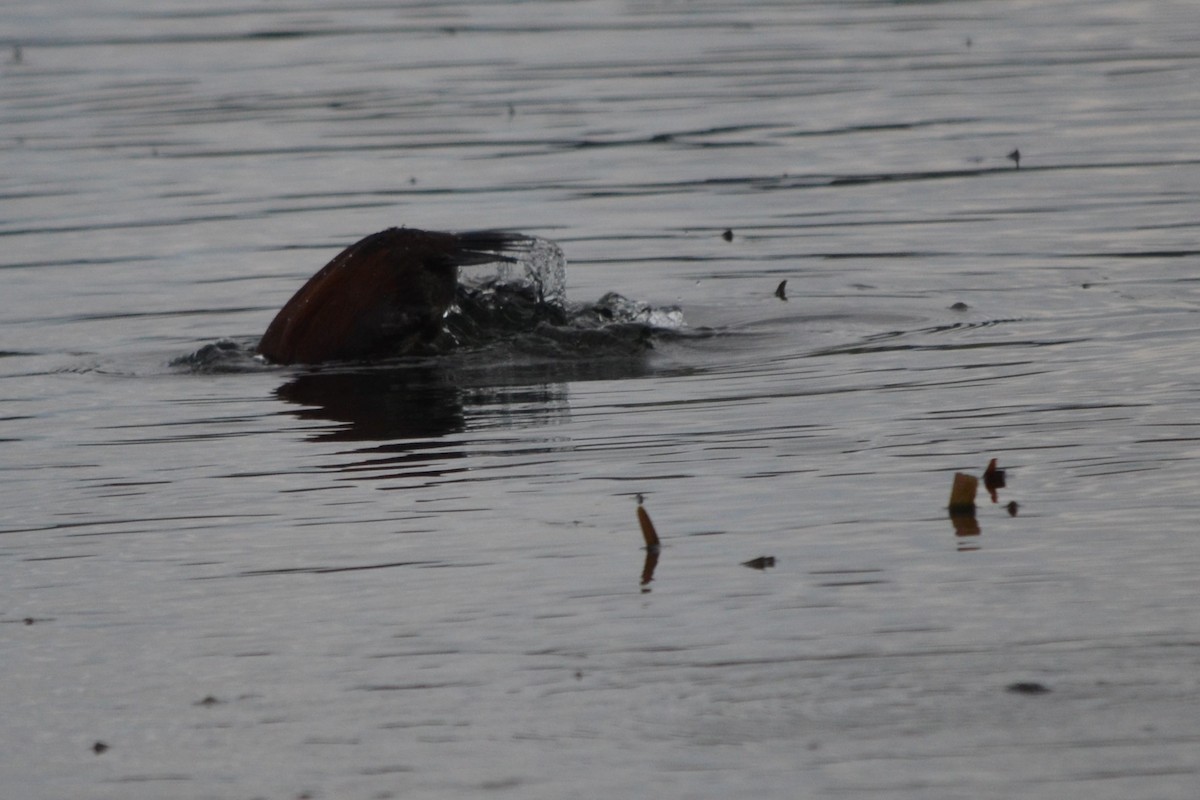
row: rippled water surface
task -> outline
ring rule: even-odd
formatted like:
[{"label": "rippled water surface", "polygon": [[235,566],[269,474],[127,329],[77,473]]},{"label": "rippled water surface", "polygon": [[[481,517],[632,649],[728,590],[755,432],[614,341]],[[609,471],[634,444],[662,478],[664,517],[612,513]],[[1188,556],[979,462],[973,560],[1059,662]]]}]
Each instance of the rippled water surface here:
[{"label": "rippled water surface", "polygon": [[[1200,541],[1196,538],[1200,316],[1200,19],[1191,0],[860,2],[455,2],[91,3],[66,1],[0,9],[0,654],[0,774],[7,796],[29,798],[308,798],[583,797],[1194,798],[1200,790]],[[511,228],[559,243],[568,258],[567,298],[594,310],[622,294],[621,313],[582,332],[497,333],[483,346],[386,364],[278,369],[246,355],[280,305],[338,250],[365,235],[398,224],[433,229]],[[1008,475],[994,502],[981,488],[974,525],[953,525],[945,509],[954,472],[980,473],[993,457]],[[647,562],[635,510],[639,493],[664,543],[656,563]]]}]

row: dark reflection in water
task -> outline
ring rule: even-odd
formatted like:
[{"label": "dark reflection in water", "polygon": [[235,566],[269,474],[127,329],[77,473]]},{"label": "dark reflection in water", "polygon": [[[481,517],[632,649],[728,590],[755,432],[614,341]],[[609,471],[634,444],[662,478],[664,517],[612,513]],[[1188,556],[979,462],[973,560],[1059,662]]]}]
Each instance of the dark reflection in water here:
[{"label": "dark reflection in water", "polygon": [[654,574],[657,567],[660,555],[660,550],[656,549],[647,549],[640,578],[640,584],[642,593],[648,593],[652,590],[649,585],[654,579]]},{"label": "dark reflection in water", "polygon": [[312,441],[388,441],[401,439],[436,438],[466,430],[469,418],[479,427],[525,427],[561,419],[566,414],[569,383],[590,380],[619,380],[646,375],[651,368],[643,354],[589,358],[576,355],[567,358],[535,357],[516,351],[510,343],[468,353],[423,360],[419,363],[349,366],[312,371],[293,376],[273,392],[276,398],[303,408],[291,412],[301,419],[339,422],[338,428],[314,432]]},{"label": "dark reflection in water", "polygon": [[569,414],[569,384],[585,380],[618,380],[643,374],[650,370],[644,355],[536,359],[517,353],[511,343],[476,351],[406,363],[331,368],[296,374],[272,392],[276,398],[296,407],[288,412],[301,419],[336,423],[316,430],[308,438],[315,442],[358,442],[371,443],[343,454],[353,458],[324,464],[327,468],[361,477],[380,479],[400,477],[439,477],[463,470],[449,465],[466,457],[470,451],[445,438],[472,430],[533,427],[565,422]]},{"label": "dark reflection in water", "polygon": [[980,549],[979,538],[981,534],[981,528],[974,513],[957,512],[951,511],[949,515],[956,535],[957,549],[961,552],[973,551]]},{"label": "dark reflection in water", "polygon": [[461,390],[445,380],[439,369],[427,366],[382,370],[313,372],[295,376],[273,392],[277,398],[302,407],[293,412],[298,418],[326,420],[341,424],[337,428],[318,431],[311,438],[316,441],[349,441],[433,438],[463,430],[465,423]]},{"label": "dark reflection in water", "polygon": [[531,386],[509,386],[499,382],[473,386],[460,383],[456,371],[437,361],[423,365],[311,372],[295,376],[273,392],[278,399],[300,407],[291,412],[301,419],[330,421],[338,425],[313,432],[310,441],[371,443],[342,454],[345,458],[325,463],[323,467],[360,478],[443,477],[466,469],[456,466],[470,451],[444,438],[467,430],[474,419],[479,426],[516,427],[544,424],[567,415],[567,391],[564,382]]},{"label": "dark reflection in water", "polygon": [[440,438],[463,430],[466,426],[462,391],[445,377],[436,364],[385,369],[334,370],[309,372],[295,376],[274,390],[276,398],[300,407],[291,412],[300,419],[330,421],[337,425],[313,432],[308,439],[318,442],[389,442],[384,444],[354,449],[352,460],[327,463],[325,467],[342,472],[379,477],[401,473],[439,476],[460,470],[446,466],[467,456],[463,449],[443,446]]},{"label": "dark reflection in water", "polygon": [[480,348],[418,360],[404,359],[389,363],[328,367],[293,375],[273,392],[298,419],[332,422],[334,426],[317,428],[308,438],[312,441],[353,441],[369,444],[341,454],[352,459],[323,464],[325,468],[374,479],[407,476],[444,476],[461,470],[448,464],[470,455],[468,447],[456,446],[456,434],[500,428],[528,428],[564,423],[570,415],[570,384],[586,380],[622,380],[652,372],[644,346],[629,352],[625,336],[616,337],[614,347],[594,347],[599,332],[591,331],[586,339],[564,339],[562,330],[551,337],[519,337]]}]

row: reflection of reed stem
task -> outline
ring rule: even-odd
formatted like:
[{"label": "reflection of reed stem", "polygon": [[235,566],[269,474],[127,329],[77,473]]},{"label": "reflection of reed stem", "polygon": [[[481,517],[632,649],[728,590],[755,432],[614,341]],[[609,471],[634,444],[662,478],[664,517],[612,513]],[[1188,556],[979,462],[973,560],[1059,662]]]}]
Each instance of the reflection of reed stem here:
[{"label": "reflection of reed stem", "polygon": [[646,554],[641,577],[641,585],[644,591],[650,591],[644,588],[653,580],[655,571],[659,558],[659,548],[648,549]]}]

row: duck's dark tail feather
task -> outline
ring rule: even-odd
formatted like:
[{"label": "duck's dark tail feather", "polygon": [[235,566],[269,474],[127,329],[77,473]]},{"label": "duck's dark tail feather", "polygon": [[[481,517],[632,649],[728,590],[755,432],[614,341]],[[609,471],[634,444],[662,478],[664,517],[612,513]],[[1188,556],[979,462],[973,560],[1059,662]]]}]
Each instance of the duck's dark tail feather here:
[{"label": "duck's dark tail feather", "polygon": [[517,258],[506,254],[527,252],[535,240],[532,236],[517,232],[496,230],[456,232],[455,237],[461,248],[454,261],[461,266],[470,266],[501,261],[511,263],[517,262]]}]

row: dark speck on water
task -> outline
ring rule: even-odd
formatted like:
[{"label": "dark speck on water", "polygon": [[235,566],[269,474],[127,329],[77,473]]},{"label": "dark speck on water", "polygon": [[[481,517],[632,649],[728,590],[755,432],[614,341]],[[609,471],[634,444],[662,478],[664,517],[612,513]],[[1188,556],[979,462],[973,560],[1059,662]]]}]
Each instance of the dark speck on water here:
[{"label": "dark speck on water", "polygon": [[[1,793],[12,798],[453,798],[499,792],[525,798],[1009,798],[1194,800],[1198,784],[1196,516],[1200,316],[1200,77],[1194,0],[1047,0],[1019,5],[975,0],[822,2],[460,0],[450,3],[66,1],[7,5],[0,56],[0,584],[4,589]],[[303,294],[265,343],[273,319],[322,267],[366,240],[339,288]],[[476,232],[411,262],[397,230]],[[944,508],[957,473],[968,477],[963,514]]]},{"label": "dark speck on water", "polygon": [[1006,687],[1007,691],[1015,694],[1032,695],[1039,695],[1048,693],[1050,691],[1047,687],[1040,683],[1034,682],[1015,682]]}]

